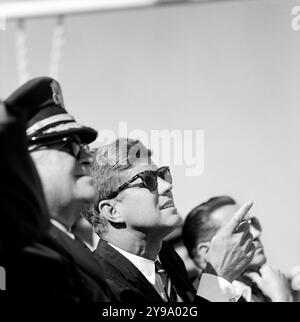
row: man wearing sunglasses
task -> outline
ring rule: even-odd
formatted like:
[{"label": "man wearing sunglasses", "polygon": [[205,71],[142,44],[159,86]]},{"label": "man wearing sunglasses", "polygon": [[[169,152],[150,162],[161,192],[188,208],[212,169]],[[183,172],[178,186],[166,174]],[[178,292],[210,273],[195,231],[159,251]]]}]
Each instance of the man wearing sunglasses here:
[{"label": "man wearing sunglasses", "polygon": [[153,163],[150,151],[138,141],[130,139],[120,139],[99,148],[95,155],[93,170],[93,176],[98,192],[98,198],[85,213],[86,217],[91,221],[101,238],[95,252],[95,257],[105,268],[106,278],[118,302],[142,303],[176,302],[180,301],[189,302],[208,300],[213,301],[236,301],[231,281],[246,268],[253,256],[254,249],[247,222],[240,223],[246,215],[252,204],[244,205],[214,241],[210,253],[210,263],[196,292],[189,282],[187,273],[184,264],[172,247],[162,240],[181,223],[181,218],[178,214],[174,203],[172,191],[172,180],[170,169],[164,166],[159,168]]},{"label": "man wearing sunglasses", "polygon": [[[26,123],[27,146],[40,177],[50,215],[50,228],[43,236],[22,250],[9,267],[7,288],[13,296],[23,300],[58,301],[72,301],[81,302],[106,301],[110,299],[110,290],[105,281],[102,268],[82,242],[72,233],[71,228],[80,216],[80,212],[83,207],[94,200],[96,193],[90,173],[92,156],[87,145],[96,139],[97,133],[94,129],[81,125],[65,110],[60,86],[54,79],[47,77],[39,77],[28,82],[15,91],[5,102],[8,110],[19,112],[24,110],[29,111],[26,116]],[[25,196],[36,191],[28,191],[25,186],[23,192]],[[32,186],[32,190],[38,189],[38,193],[41,188]]]},{"label": "man wearing sunglasses", "polygon": [[[239,208],[235,200],[228,196],[219,196],[210,199],[191,210],[187,216],[183,226],[182,238],[191,258],[199,269],[199,276],[195,282],[196,286],[199,282],[200,276],[205,269],[207,264],[207,255],[211,240],[216,233],[229,222],[234,214]],[[253,236],[255,248],[254,256],[248,267],[241,275],[237,277],[233,284],[237,293],[241,295],[244,300],[248,302],[264,302],[277,301],[284,302],[292,300],[291,290],[286,277],[278,270],[267,265],[263,245],[260,238],[262,230],[261,226],[257,218],[253,216],[249,216],[250,231]]]}]

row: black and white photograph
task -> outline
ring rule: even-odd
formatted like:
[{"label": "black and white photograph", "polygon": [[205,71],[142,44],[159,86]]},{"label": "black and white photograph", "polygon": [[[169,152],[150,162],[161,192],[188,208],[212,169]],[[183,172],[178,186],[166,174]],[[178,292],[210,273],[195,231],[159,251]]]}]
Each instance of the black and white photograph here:
[{"label": "black and white photograph", "polygon": [[273,302],[300,302],[300,0],[0,0],[0,221],[0,307],[2,299],[18,302],[41,302],[55,309],[55,303],[92,304],[96,306],[98,319],[201,318],[201,308],[208,302]]}]

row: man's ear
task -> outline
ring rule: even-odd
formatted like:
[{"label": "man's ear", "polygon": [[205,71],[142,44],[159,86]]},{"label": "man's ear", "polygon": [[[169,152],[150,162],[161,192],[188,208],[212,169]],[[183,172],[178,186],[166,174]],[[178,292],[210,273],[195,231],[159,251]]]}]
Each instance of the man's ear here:
[{"label": "man's ear", "polygon": [[113,200],[103,200],[99,202],[98,207],[99,211],[109,222],[116,223],[124,223],[124,220],[122,215],[117,206],[117,202]]},{"label": "man's ear", "polygon": [[204,243],[199,243],[196,248],[197,256],[196,254],[197,260],[197,266],[202,269],[204,270],[207,264],[207,254],[209,249],[210,243],[211,242],[202,242]]}]

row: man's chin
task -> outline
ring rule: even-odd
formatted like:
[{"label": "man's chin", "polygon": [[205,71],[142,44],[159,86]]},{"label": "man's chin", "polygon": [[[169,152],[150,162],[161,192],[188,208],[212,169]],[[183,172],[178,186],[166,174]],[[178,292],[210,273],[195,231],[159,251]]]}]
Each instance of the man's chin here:
[{"label": "man's chin", "polygon": [[77,175],[79,176],[75,176],[77,181],[79,182],[83,181],[91,185],[94,185],[94,181],[92,177],[87,175]]},{"label": "man's chin", "polygon": [[165,237],[171,233],[177,229],[177,228],[181,227],[182,223],[182,220],[180,216],[178,214],[178,218],[174,216],[174,220],[168,222],[164,224],[165,225],[159,228],[159,229]]},{"label": "man's chin", "polygon": [[88,203],[94,202],[97,196],[97,192],[94,185],[93,180],[91,177],[85,176],[77,179],[77,185],[76,183],[77,189],[77,195],[81,201]]},{"label": "man's chin", "polygon": [[176,207],[170,207],[160,210],[160,214],[169,225],[176,228],[182,224],[182,219],[180,215],[179,215]]},{"label": "man's chin", "polygon": [[182,219],[180,215],[178,213],[176,207],[175,210],[172,214],[173,217],[171,218],[174,219],[173,222],[173,227],[176,228],[180,227],[182,224]]}]

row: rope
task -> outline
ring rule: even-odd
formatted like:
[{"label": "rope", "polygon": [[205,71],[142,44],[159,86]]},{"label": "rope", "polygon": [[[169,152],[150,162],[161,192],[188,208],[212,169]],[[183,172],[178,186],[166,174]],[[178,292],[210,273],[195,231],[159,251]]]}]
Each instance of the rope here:
[{"label": "rope", "polygon": [[18,81],[20,85],[26,82],[30,77],[29,70],[28,65],[29,67],[28,56],[27,37],[26,32],[25,23],[23,19],[19,19],[17,22],[16,39],[16,55],[17,73]]},{"label": "rope", "polygon": [[56,79],[59,79],[61,61],[62,61],[63,52],[63,48],[65,43],[65,17],[63,16],[58,16],[57,18],[56,25],[53,32],[52,46],[50,58],[49,73],[50,76]]}]

